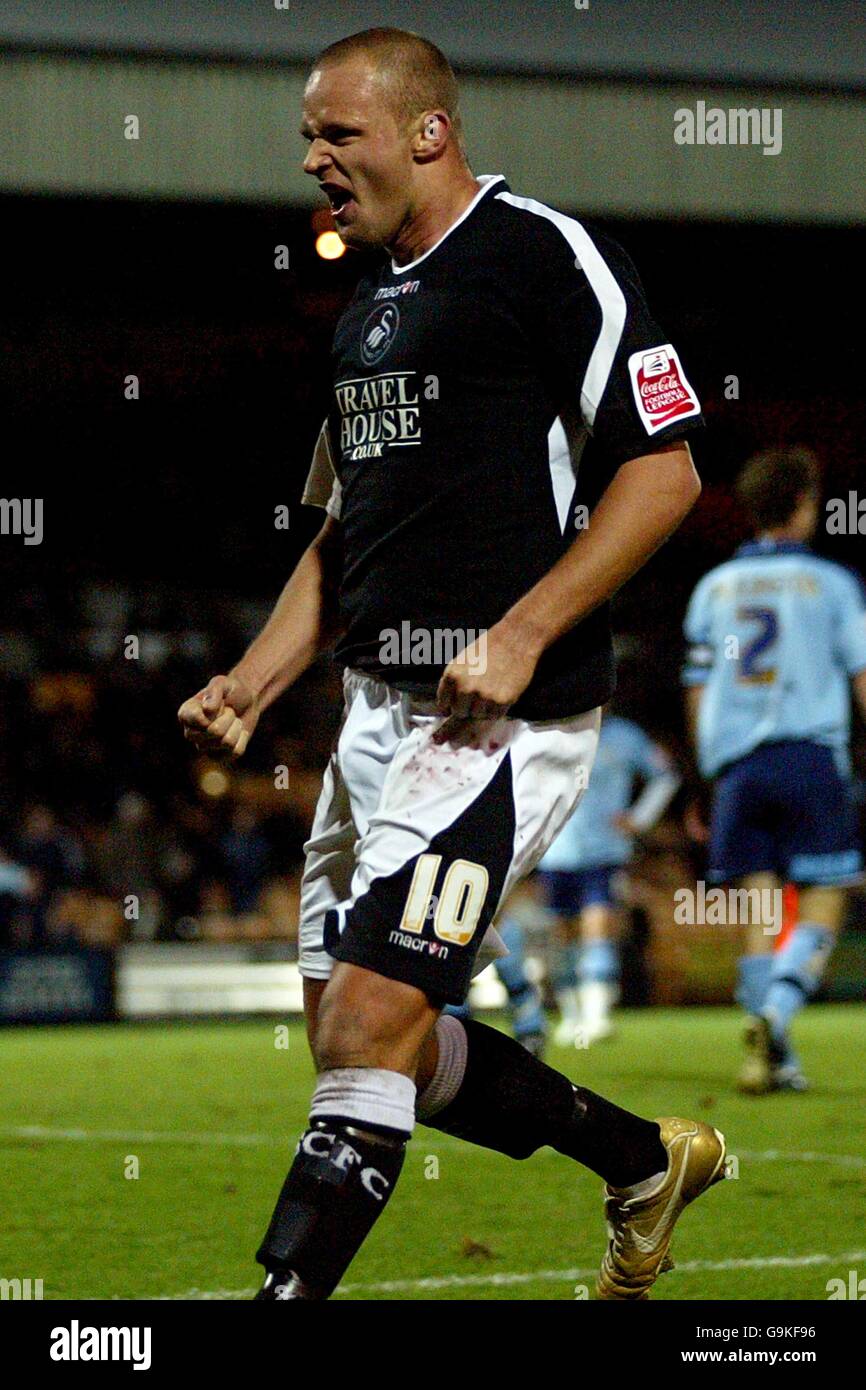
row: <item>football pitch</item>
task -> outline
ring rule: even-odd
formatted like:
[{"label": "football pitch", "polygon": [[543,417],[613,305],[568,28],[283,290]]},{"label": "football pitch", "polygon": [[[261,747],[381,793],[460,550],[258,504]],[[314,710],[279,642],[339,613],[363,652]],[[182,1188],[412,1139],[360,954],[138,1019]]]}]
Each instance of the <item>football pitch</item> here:
[{"label": "football pitch", "polygon": [[[0,1189],[4,1212],[0,1240],[0,1278],[42,1279],[45,1299],[250,1298],[260,1272],[253,1259],[307,1113],[313,1075],[300,1022],[281,1032],[272,1020],[230,1023],[154,1024],[8,1030],[0,1039]],[[826,1300],[828,1280],[866,1276],[866,1008],[815,1005],[798,1019],[796,1038],[812,1088],[808,1093],[747,1100],[734,1093],[742,1015],[724,1008],[620,1012],[616,1037],[587,1051],[549,1048],[548,1061],[581,1083],[646,1116],[678,1115],[709,1120],[726,1133],[735,1178],[715,1187],[684,1214],[673,1241],[676,1270],[660,1278],[651,1297],[661,1300]],[[600,1179],[547,1149],[521,1164],[418,1126],[395,1194],[335,1296],[349,1300],[566,1300],[593,1295],[594,1274],[605,1244]]]}]

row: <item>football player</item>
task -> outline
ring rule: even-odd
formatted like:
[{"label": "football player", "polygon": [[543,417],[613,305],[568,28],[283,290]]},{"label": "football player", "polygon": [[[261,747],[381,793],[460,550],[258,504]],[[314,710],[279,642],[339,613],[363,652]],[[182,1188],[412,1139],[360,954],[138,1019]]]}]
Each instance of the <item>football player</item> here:
[{"label": "football player", "polygon": [[[302,132],[309,145],[305,168],[329,200],[346,245],[386,253],[361,281],[335,332],[331,397],[304,497],[327,512],[322,531],[299,562],[264,629],[231,673],[215,677],[179,711],[187,735],[197,746],[241,754],[262,712],[331,644],[344,670],[344,714],[306,850],[299,951],[309,1035],[318,1073],[309,1119],[257,1255],[266,1272],[263,1301],[328,1299],[395,1188],[416,1121],[521,1159],[547,1144],[603,1177],[610,1237],[598,1284],[604,1299],[642,1299],[668,1260],[674,1224],[684,1207],[724,1174],[724,1140],[703,1121],[641,1118],[565,1078],[494,1027],[440,1015],[445,1004],[463,1002],[482,946],[498,949],[490,926],[514,884],[529,873],[577,804],[595,753],[601,706],[611,695],[614,669],[606,602],[681,522],[700,492],[685,435],[701,424],[700,407],[677,352],[650,315],[636,271],[620,249],[554,209],[512,193],[502,175],[474,175],[465,157],[455,79],[441,51],[421,37],[387,28],[351,36],[321,53],[306,84]],[[577,460],[599,500],[576,538],[571,523]]]},{"label": "football player", "polygon": [[860,579],[844,567],[814,554],[808,547],[820,515],[820,474],[816,456],[801,447],[760,452],[747,463],[738,481],[737,494],[754,521],[756,537],[701,580],[691,598],[684,626],[689,653],[684,671],[690,722],[702,772],[714,781],[708,879],[754,895],[743,903],[781,900],[783,882],[798,886],[798,922],[782,948],[773,953],[773,937],[781,928],[780,912],[750,912],[736,995],[749,1017],[744,1034],[746,1057],[738,1085],[747,1094],[805,1087],[806,1082],[788,1032],[793,1019],[817,988],[844,915],[847,887],[860,881],[862,862],[850,784],[849,746],[852,684],[861,709],[866,711],[866,603]]},{"label": "football player", "polygon": [[[668,754],[634,722],[607,712],[602,721],[599,745],[587,791],[569,821],[539,862],[539,878],[562,941],[556,993],[561,1019],[553,1038],[562,1046],[578,1042],[585,1047],[612,1034],[610,1013],[619,989],[619,955],[616,937],[620,913],[616,899],[615,880],[632,858],[635,836],[649,831],[661,817],[681,783]],[[645,782],[639,795],[633,799],[638,778]]]}]

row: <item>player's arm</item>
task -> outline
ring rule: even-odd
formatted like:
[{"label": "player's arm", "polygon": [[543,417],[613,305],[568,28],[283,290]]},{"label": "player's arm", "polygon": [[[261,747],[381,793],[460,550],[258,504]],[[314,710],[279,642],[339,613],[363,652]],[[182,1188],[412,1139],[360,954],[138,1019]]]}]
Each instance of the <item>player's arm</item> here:
[{"label": "player's arm", "polygon": [[329,421],[326,417],[319,433],[301,501],[321,507],[328,513],[324,525],[299,562],[283,590],[267,623],[230,674],[216,676],[177,712],[187,740],[216,756],[241,757],[261,715],[311,664],[339,631],[339,588],[342,568],[341,491],[333,464]]},{"label": "player's arm", "polygon": [[866,592],[860,580],[840,567],[836,573],[836,648],[840,662],[845,668],[852,687],[855,699],[862,716],[866,721]]},{"label": "player's arm", "polygon": [[[527,687],[543,650],[608,599],[639,569],[679,525],[699,497],[701,486],[687,442],[676,441],[660,445],[657,451],[629,460],[619,467],[592,514],[591,522],[554,566],[482,637],[486,648],[481,661],[475,644],[447,667],[439,687],[439,707],[456,717],[491,717],[513,703]],[[452,731],[445,725],[437,737],[443,740]]]},{"label": "player's arm", "polygon": [[183,704],[177,714],[187,739],[213,754],[239,757],[244,752],[261,714],[303,673],[332,641],[339,630],[338,594],[342,561],[341,524],[330,515],[314,540],[307,548],[280,595],[268,622],[229,674],[216,676],[199,692]]},{"label": "player's arm", "polygon": [[332,642],[339,630],[339,584],[342,561],[341,524],[329,515],[321,530],[303,555],[280,595],[268,621],[231,673],[247,684],[264,712],[301,675]]},{"label": "player's arm", "polygon": [[690,745],[697,759],[698,753],[698,730],[702,698],[705,686],[699,684],[692,684],[685,687],[685,711],[687,732]]},{"label": "player's arm", "polygon": [[549,645],[611,597],[634,575],[680,524],[700,496],[701,486],[687,441],[676,441],[660,446],[658,451],[628,461],[620,466],[593,513],[589,526],[583,530],[557,563],[500,621],[502,643],[515,655],[523,650],[534,664]]},{"label": "player's arm", "polygon": [[643,835],[652,830],[663,816],[681,785],[682,779],[667,751],[658,744],[640,739],[635,750],[635,769],[645,781],[639,794],[626,811],[617,818],[616,822],[620,829],[629,834]]}]

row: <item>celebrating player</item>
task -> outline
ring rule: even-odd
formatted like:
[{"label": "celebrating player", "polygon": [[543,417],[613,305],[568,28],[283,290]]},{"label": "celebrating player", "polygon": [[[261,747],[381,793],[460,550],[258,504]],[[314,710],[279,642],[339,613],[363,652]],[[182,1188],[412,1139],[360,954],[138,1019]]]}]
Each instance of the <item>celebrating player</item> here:
[{"label": "celebrating player", "polygon": [[[463,1001],[482,941],[514,882],[530,871],[575,807],[596,749],[600,706],[611,694],[613,666],[606,602],[679,524],[700,492],[684,433],[700,423],[700,409],[675,350],[650,317],[636,273],[623,252],[573,219],[511,192],[502,175],[473,176],[464,154],[454,74],[433,44],[400,30],[369,30],[322,52],[306,84],[302,133],[310,145],[304,167],[328,197],[340,235],[350,247],[386,250],[380,266],[362,279],[335,332],[331,407],[319,438],[304,498],[328,512],[323,529],[299,562],[263,631],[230,674],[216,677],[178,712],[187,736],[200,747],[242,753],[261,713],[334,640],[344,670],[345,711],[306,850],[300,925],[300,959],[309,1035],[318,1073],[309,1120],[257,1256],[266,1271],[263,1300],[322,1299],[330,1296],[394,1189],[415,1120],[520,1159],[548,1144],[605,1178],[610,1241],[598,1282],[602,1298],[642,1299],[666,1261],[674,1223],[685,1205],[723,1175],[724,1141],[710,1125],[681,1119],[645,1120],[572,1083],[493,1027],[439,1016],[445,1003]],[[569,535],[577,459],[602,494],[587,528]]]},{"label": "celebrating player", "polygon": [[703,773],[715,779],[707,878],[755,894],[743,902],[781,901],[781,882],[798,884],[798,923],[781,950],[772,952],[773,935],[781,925],[774,913],[750,913],[736,996],[750,1017],[744,1034],[747,1053],[739,1085],[748,1094],[806,1086],[789,1034],[790,1023],[817,987],[843,917],[847,886],[860,880],[861,857],[849,783],[850,683],[866,712],[866,605],[860,581],[843,567],[813,554],[808,546],[819,516],[819,472],[816,458],[806,449],[795,448],[760,453],[747,464],[738,481],[738,495],[753,519],[758,539],[741,546],[734,558],[704,575],[691,598],[684,627],[690,650],[684,673],[691,724]]},{"label": "celebrating player", "polygon": [[[648,831],[663,814],[680,783],[667,753],[633,722],[617,715],[604,715],[590,783],[575,812],[539,862],[539,877],[550,909],[555,916],[562,942],[556,992],[561,1019],[554,1036],[558,1043],[571,1046],[577,1039],[585,1046],[611,1035],[610,1011],[619,992],[619,957],[616,935],[619,917],[613,879],[632,858],[635,835]],[[633,803],[635,782],[642,777],[645,785]]]}]

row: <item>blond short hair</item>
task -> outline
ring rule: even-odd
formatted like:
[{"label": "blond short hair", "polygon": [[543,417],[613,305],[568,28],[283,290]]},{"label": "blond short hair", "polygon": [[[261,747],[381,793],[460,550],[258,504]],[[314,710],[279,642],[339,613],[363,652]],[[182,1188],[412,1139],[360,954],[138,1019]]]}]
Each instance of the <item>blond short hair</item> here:
[{"label": "blond short hair", "polygon": [[412,32],[394,28],[381,27],[364,30],[331,44],[318,55],[314,68],[360,56],[369,58],[381,76],[389,107],[400,125],[404,127],[428,110],[441,110],[448,115],[459,151],[465,160],[465,148],[457,81],[450,65],[441,50],[430,41]]}]

